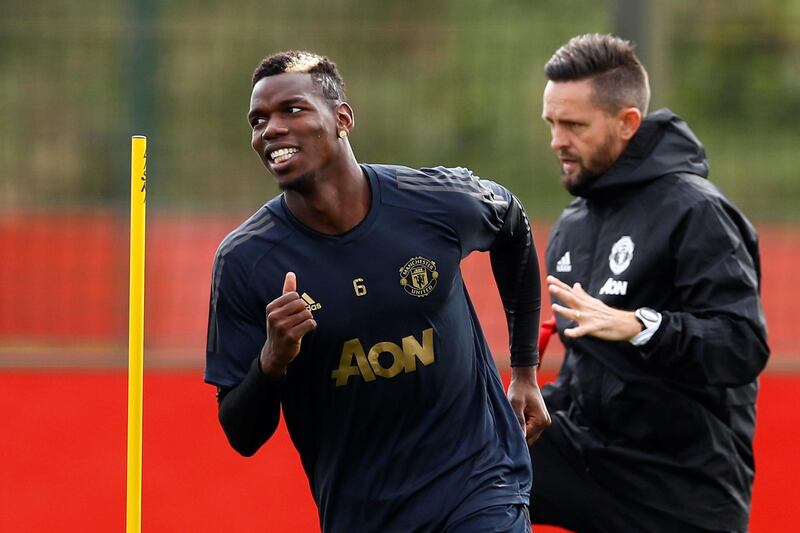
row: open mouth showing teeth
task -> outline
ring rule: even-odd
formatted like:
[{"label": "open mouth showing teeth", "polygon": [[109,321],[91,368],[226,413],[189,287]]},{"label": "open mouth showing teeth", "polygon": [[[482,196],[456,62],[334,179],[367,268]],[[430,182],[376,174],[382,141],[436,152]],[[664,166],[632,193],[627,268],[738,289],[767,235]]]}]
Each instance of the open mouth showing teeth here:
[{"label": "open mouth showing teeth", "polygon": [[290,159],[293,155],[299,151],[297,148],[291,147],[293,148],[284,148],[276,150],[270,153],[270,157],[274,163],[281,163]]}]

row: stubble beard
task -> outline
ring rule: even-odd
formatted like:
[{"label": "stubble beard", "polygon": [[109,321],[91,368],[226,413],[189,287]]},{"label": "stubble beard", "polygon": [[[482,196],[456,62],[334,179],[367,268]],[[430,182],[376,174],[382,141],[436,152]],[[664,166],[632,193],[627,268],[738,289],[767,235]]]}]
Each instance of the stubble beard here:
[{"label": "stubble beard", "polygon": [[288,182],[282,182],[278,181],[278,186],[281,191],[286,192],[295,192],[303,195],[308,193],[313,189],[314,177],[310,172],[299,176]]},{"label": "stubble beard", "polygon": [[584,164],[583,159],[577,159],[580,171],[572,178],[563,172],[563,165],[562,168],[561,181],[568,192],[574,196],[581,196],[598,177],[603,174],[613,165],[614,161],[611,154],[612,150],[613,139],[609,135],[603,144],[596,150],[592,153],[587,164]]}]

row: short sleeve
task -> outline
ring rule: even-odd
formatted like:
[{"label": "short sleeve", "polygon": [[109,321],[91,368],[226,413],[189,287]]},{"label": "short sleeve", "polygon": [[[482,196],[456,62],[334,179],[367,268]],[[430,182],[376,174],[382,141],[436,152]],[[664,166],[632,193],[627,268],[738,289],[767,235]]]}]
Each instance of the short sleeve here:
[{"label": "short sleeve", "polygon": [[416,170],[411,174],[405,175],[397,173],[401,188],[405,185],[420,190],[445,193],[438,196],[447,214],[447,222],[457,233],[462,249],[461,253],[463,258],[473,251],[488,251],[503,226],[505,216],[513,200],[510,192],[504,187],[492,181],[481,179],[468,169],[459,167],[454,168],[436,167]]},{"label": "short sleeve", "polygon": [[209,310],[205,381],[220,386],[229,387],[238,385],[245,377],[253,361],[258,355],[266,339],[266,310],[256,300],[250,286],[250,274],[237,258],[234,252],[223,255],[218,254],[214,263]]}]

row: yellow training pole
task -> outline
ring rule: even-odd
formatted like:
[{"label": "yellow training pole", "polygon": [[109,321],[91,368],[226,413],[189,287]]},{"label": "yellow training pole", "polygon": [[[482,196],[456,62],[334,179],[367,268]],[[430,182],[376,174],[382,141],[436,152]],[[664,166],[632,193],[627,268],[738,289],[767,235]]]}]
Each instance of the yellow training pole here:
[{"label": "yellow training pole", "polygon": [[131,166],[130,273],[129,326],[128,424],[127,485],[127,533],[137,533],[141,531],[141,490],[142,406],[144,306],[145,228],[146,189],[146,138],[142,136],[133,136],[131,142],[132,153]]}]

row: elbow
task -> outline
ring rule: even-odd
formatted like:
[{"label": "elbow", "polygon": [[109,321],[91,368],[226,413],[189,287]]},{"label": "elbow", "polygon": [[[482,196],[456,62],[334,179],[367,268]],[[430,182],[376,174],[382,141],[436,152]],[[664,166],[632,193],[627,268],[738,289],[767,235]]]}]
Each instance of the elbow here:
[{"label": "elbow", "polygon": [[229,437],[228,439],[229,443],[234,450],[240,455],[244,457],[252,457],[258,450],[261,446],[253,446],[252,444],[242,443],[236,442]]},{"label": "elbow", "polygon": [[744,348],[745,359],[742,366],[745,370],[742,382],[747,383],[754,381],[765,368],[769,358],[770,350],[766,338],[766,333],[763,329],[759,330],[754,328],[752,332],[744,338],[742,345]]},{"label": "elbow", "polygon": [[751,381],[756,379],[761,372],[765,369],[769,358],[770,351],[766,341],[760,339],[754,344],[752,354],[753,352],[751,368],[752,366],[752,377]]},{"label": "elbow", "polygon": [[226,425],[220,417],[220,422],[224,433],[229,444],[238,454],[244,457],[251,457],[260,449],[262,442],[256,442],[251,436],[243,434],[242,432]]},{"label": "elbow", "polygon": [[280,404],[277,398],[272,399],[263,395],[243,394],[247,389],[233,391],[222,399],[219,405],[218,418],[220,424],[231,447],[239,454],[245,457],[253,456],[272,435],[277,428],[280,416]]},{"label": "elbow", "polygon": [[731,387],[737,387],[746,385],[755,381],[766,366],[769,355],[769,350],[765,342],[757,340],[751,344],[742,346],[742,349],[734,364],[727,364],[724,369],[716,366],[708,372],[708,380],[710,384]]},{"label": "elbow", "polygon": [[225,408],[220,408],[218,415],[219,422],[229,444],[237,453],[245,457],[251,457],[257,452],[260,446],[254,445],[251,439],[243,432],[244,426],[240,423],[236,423],[235,417],[231,417]]},{"label": "elbow", "polygon": [[766,339],[766,332],[764,328],[752,323],[743,323],[728,331],[726,335],[721,336],[723,343],[712,349],[704,350],[706,371],[709,384],[730,387],[742,386],[754,382],[765,368],[768,361],[770,351]]},{"label": "elbow", "polygon": [[269,438],[274,432],[277,426],[277,421],[259,430],[253,423],[242,419],[229,413],[224,409],[220,409],[219,416],[219,421],[225,435],[230,446],[240,455],[246,457],[250,457],[254,455]]}]

